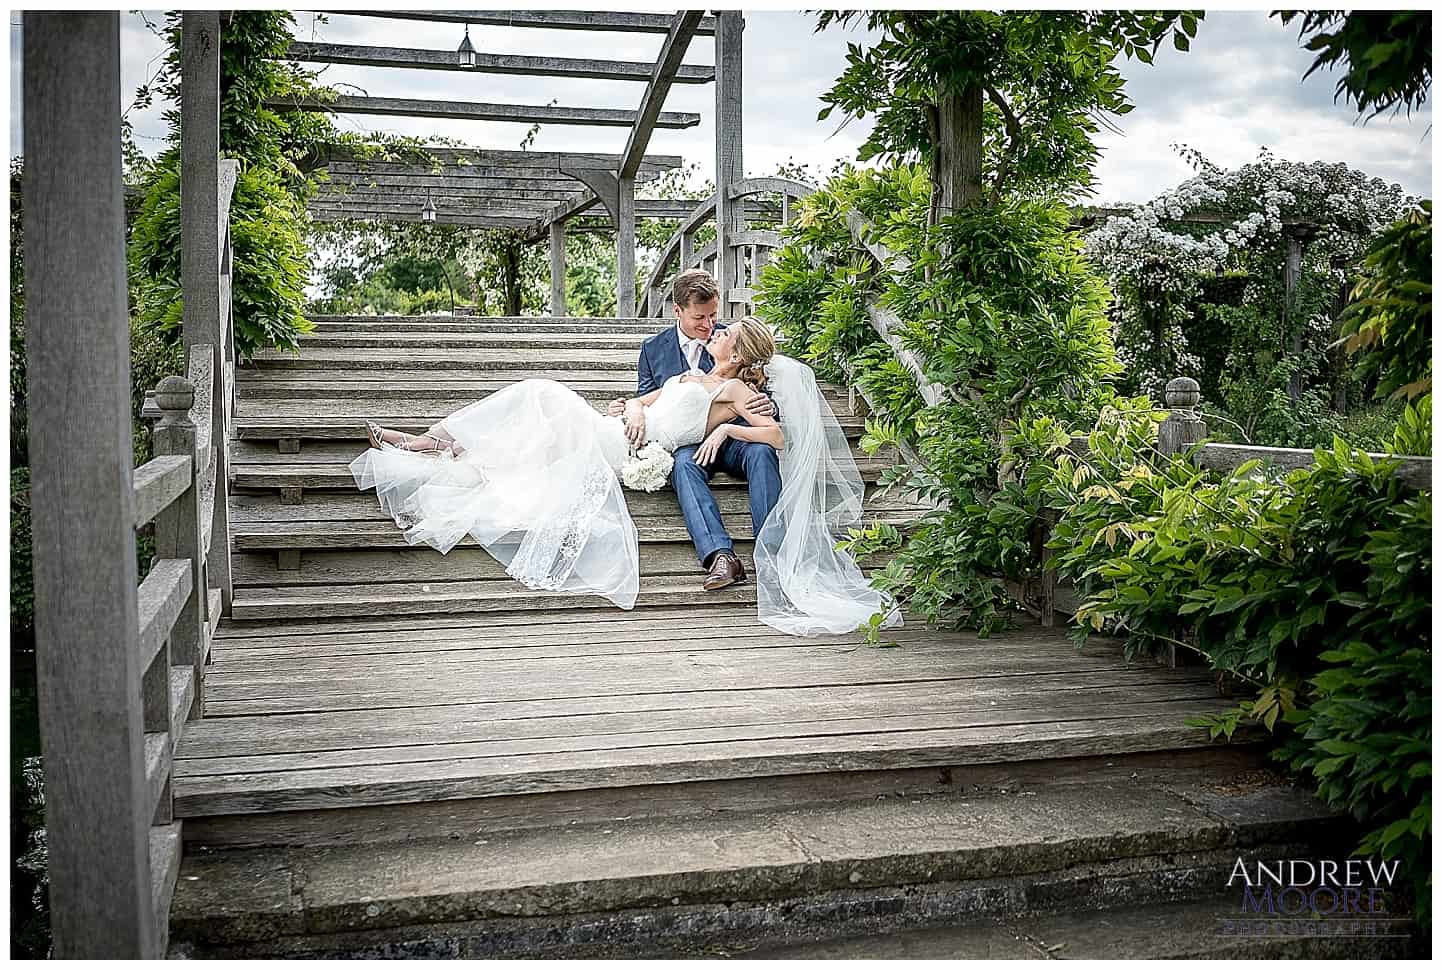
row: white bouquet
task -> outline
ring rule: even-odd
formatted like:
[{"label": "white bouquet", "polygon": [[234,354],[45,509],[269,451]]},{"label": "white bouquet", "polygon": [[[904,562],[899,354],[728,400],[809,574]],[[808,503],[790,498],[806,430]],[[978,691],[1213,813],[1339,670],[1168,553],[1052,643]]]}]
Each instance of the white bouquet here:
[{"label": "white bouquet", "polygon": [[666,486],[674,463],[672,455],[659,442],[652,442],[647,444],[638,452],[630,456],[623,464],[621,471],[621,478],[624,485],[629,488],[648,492],[654,492]]}]

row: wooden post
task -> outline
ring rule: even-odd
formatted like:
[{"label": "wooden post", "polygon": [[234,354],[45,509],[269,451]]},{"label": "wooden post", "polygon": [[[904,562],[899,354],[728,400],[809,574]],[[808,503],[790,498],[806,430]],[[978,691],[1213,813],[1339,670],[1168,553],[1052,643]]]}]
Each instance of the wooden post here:
[{"label": "wooden post", "polygon": [[219,139],[220,23],[218,10],[184,12],[182,16],[181,151],[182,180],[181,245],[184,348],[187,360],[191,346],[210,343],[214,349],[211,440],[218,453],[210,558],[215,579],[222,593],[222,612],[229,613],[233,590],[230,568],[226,450],[228,446],[230,388],[226,386],[229,315],[222,312],[222,270],[229,271],[222,259],[222,246],[229,234],[222,233],[220,203],[220,146]]},{"label": "wooden post", "polygon": [[731,247],[733,234],[744,229],[741,203],[729,197],[730,186],[744,177],[742,126],[742,34],[744,23],[740,10],[727,10],[716,12],[715,48],[716,148],[716,252],[715,274],[721,296],[720,313],[723,318],[734,319],[729,290],[738,286],[737,254]]},{"label": "wooden post", "polygon": [[565,280],[565,225],[561,220],[550,223],[550,263],[551,285],[550,312],[552,316],[563,317],[567,315]]},{"label": "wooden post", "polygon": [[142,713],[132,478],[133,468],[124,208],[120,144],[120,60],[118,11],[23,14],[24,237],[38,698],[45,777],[51,921],[55,958],[154,958],[158,945],[153,915]]},{"label": "wooden post", "polygon": [[[1302,240],[1294,233],[1287,233],[1286,238],[1286,252],[1283,277],[1284,287],[1284,321],[1281,353],[1282,357],[1300,355],[1304,322],[1298,319],[1295,309],[1296,289],[1300,278],[1302,254]],[[1287,390],[1290,402],[1295,405],[1300,397],[1301,385],[1301,374],[1295,371],[1288,378]]]},{"label": "wooden post", "polygon": [[168,376],[160,381],[154,398],[163,414],[151,433],[156,456],[175,455],[190,457],[192,462],[192,483],[190,488],[155,518],[155,547],[157,559],[189,559],[192,564],[192,592],[178,616],[170,638],[170,661],[175,667],[193,667],[195,705],[186,714],[187,718],[200,716],[204,706],[201,695],[207,633],[204,599],[208,589],[203,551],[201,547],[202,525],[196,455],[197,431],[189,413],[194,404],[195,390],[189,381],[179,376]]},{"label": "wooden post", "polygon": [[635,219],[634,178],[623,177],[618,179],[618,206],[615,216],[617,235],[617,315],[621,317],[632,317],[636,316],[635,303]]},{"label": "wooden post", "polygon": [[219,11],[186,11],[182,16],[181,154],[182,174],[182,208],[181,241],[184,345],[187,352],[192,345],[209,343],[218,348],[223,347],[219,313],[220,233],[218,202],[219,180]]}]

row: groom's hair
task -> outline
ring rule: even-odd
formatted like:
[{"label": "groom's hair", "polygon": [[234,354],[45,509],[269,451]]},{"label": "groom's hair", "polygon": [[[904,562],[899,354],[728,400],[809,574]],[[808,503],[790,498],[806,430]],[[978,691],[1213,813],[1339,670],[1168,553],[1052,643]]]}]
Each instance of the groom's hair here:
[{"label": "groom's hair", "polygon": [[695,268],[681,272],[673,280],[672,292],[673,302],[684,309],[694,301],[706,302],[719,296],[719,287],[713,276],[704,269]]}]

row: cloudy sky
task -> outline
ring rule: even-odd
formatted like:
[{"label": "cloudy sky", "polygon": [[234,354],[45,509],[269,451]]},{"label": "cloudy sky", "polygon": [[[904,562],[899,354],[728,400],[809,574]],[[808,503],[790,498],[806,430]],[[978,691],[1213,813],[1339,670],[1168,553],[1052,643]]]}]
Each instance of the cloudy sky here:
[{"label": "cloudy sky", "polygon": [[[1313,56],[1298,46],[1297,32],[1259,10],[1208,12],[1188,54],[1164,47],[1152,66],[1126,61],[1121,66],[1135,111],[1114,121],[1123,133],[1100,132],[1099,188],[1093,202],[1142,201],[1192,174],[1170,145],[1182,141],[1226,168],[1254,161],[1261,146],[1290,161],[1341,161],[1421,195],[1431,196],[1431,105],[1411,115],[1379,116],[1362,126],[1350,105],[1332,102],[1336,75],[1324,70],[1301,82]],[[785,161],[804,162],[825,173],[836,159],[852,159],[867,130],[864,122],[843,127],[816,120],[820,96],[844,68],[847,42],[865,43],[870,36],[860,28],[814,33],[814,14],[753,10],[746,13],[744,76],[745,167],[748,175],[770,174]],[[643,88],[635,82],[575,80],[322,66],[321,79],[347,94],[635,109]],[[654,61],[662,39],[655,34],[609,34],[480,27],[470,29],[478,51],[561,55]],[[462,26],[295,12],[299,39],[367,45],[454,49],[461,40]],[[337,122],[350,130],[447,135],[477,147],[518,148],[528,125],[342,115]],[[712,172],[714,93],[711,85],[675,85],[665,109],[700,113],[703,122],[694,129],[656,131],[649,152],[680,155]],[[161,13],[122,13],[123,108],[158,66],[161,46],[142,20],[161,23]],[[619,152],[625,146],[626,128],[542,127],[533,149]],[[20,153],[19,13],[11,13],[11,154]],[[160,105],[129,113],[143,151],[159,150],[165,132]],[[712,63],[711,38],[692,42],[687,63]]]}]

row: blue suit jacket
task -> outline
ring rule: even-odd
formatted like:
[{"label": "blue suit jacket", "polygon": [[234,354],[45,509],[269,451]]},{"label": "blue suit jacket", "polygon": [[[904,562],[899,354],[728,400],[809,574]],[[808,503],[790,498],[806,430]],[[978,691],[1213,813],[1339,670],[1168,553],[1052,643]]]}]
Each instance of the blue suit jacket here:
[{"label": "blue suit jacket", "polygon": [[[680,349],[677,328],[673,326],[648,338],[643,342],[638,363],[638,375],[637,396],[642,396],[661,387],[670,377],[686,373],[689,367]],[[703,347],[700,356],[699,365],[702,370],[710,370],[714,365],[714,360]]]}]

